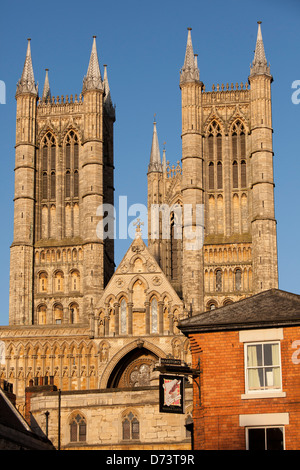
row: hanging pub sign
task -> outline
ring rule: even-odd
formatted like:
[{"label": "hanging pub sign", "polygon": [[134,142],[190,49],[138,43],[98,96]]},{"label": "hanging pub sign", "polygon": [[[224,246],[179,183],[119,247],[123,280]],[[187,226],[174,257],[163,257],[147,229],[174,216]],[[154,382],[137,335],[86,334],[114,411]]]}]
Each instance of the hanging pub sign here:
[{"label": "hanging pub sign", "polygon": [[184,413],[184,382],[185,378],[182,376],[160,375],[159,388],[159,400],[160,412],[175,413],[181,414]]}]

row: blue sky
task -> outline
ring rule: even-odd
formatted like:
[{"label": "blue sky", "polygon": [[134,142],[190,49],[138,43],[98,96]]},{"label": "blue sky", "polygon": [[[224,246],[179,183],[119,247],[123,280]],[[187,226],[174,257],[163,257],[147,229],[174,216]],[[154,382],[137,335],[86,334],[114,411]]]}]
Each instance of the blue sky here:
[{"label": "blue sky", "polygon": [[[262,30],[266,54],[274,80],[272,87],[273,102],[275,205],[278,232],[279,288],[300,294],[299,206],[300,196],[300,131],[300,106],[292,103],[292,83],[300,78],[300,2],[296,0],[252,0],[248,2],[234,0],[206,2],[199,0],[124,1],[120,0],[104,1],[100,0],[39,2],[18,0],[1,4],[0,57],[0,79],[6,83],[6,104],[0,104],[0,145],[2,160],[0,176],[0,202],[2,218],[2,229],[0,233],[0,292],[1,298],[0,325],[8,324],[9,251],[13,236],[14,157],[16,104],[15,99],[16,84],[22,73],[28,37],[30,37],[35,78],[42,92],[45,68],[49,68],[50,87],[53,95],[74,95],[81,92],[83,78],[87,69],[93,35],[97,35],[97,45],[100,65],[107,64],[112,98],[116,106],[117,120],[115,126],[115,196],[127,195],[129,205],[135,203],[146,204],[147,184],[146,175],[151,146],[153,119],[155,113],[161,152],[165,140],[168,161],[174,163],[181,158],[181,118],[179,80],[179,70],[183,64],[187,35],[187,27],[191,27],[194,52],[198,54],[200,77],[208,90],[216,83],[246,83],[255,46],[258,20],[262,21]],[[131,240],[116,241],[116,264],[120,262]]]}]

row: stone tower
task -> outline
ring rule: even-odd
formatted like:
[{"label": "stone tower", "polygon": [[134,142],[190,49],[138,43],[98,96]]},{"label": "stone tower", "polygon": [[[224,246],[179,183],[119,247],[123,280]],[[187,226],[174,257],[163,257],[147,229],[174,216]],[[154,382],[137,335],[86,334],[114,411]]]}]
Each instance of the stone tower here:
[{"label": "stone tower", "polygon": [[14,238],[11,249],[9,321],[11,325],[74,323],[86,322],[90,311],[98,300],[114,270],[114,248],[113,239],[103,241],[97,234],[97,225],[101,219],[97,212],[98,207],[105,203],[113,204],[113,124],[115,120],[115,111],[111,99],[106,67],[102,79],[94,36],[87,73],[83,81],[82,95],[55,97],[51,95],[47,68],[43,93],[40,98],[34,77],[29,39],[22,77],[18,83],[16,95],[17,107],[14,214]]},{"label": "stone tower", "polygon": [[[271,101],[271,87],[272,77],[265,56],[260,23],[259,21],[255,54],[248,81],[244,84],[216,84],[208,91],[200,79],[197,56],[193,51],[191,32],[189,27],[184,64],[180,73],[180,85],[182,101],[182,163],[172,167],[166,160],[165,153],[161,164],[159,149],[154,152],[152,147],[148,176],[149,247],[176,290],[184,300],[185,308],[190,314],[224,305],[263,290],[278,286],[276,223],[274,212],[274,195]],[[187,235],[195,232],[197,224],[201,228],[204,218],[204,242],[200,248],[188,249],[190,239]],[[156,226],[151,210],[153,204],[160,204],[159,218]],[[170,226],[169,237],[163,237],[163,216],[166,212],[165,218]],[[204,207],[204,217],[196,220],[197,208]],[[192,207],[192,217],[185,211]],[[176,206],[181,208],[176,216]],[[153,134],[157,137],[156,126]]]}]

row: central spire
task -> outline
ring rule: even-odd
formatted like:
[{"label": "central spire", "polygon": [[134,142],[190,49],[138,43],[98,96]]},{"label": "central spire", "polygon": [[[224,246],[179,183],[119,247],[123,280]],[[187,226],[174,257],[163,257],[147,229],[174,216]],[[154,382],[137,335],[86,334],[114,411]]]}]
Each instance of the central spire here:
[{"label": "central spire", "polygon": [[83,80],[83,91],[92,90],[103,90],[103,86],[102,81],[99,64],[96,43],[96,36],[93,36],[93,42],[91,54],[88,68],[87,73]]},{"label": "central spire", "polygon": [[35,83],[32,63],[30,41],[32,40],[29,38],[28,40],[26,56],[22,74],[21,78],[17,84],[17,94],[24,93],[31,93],[37,95],[38,91],[38,87]]}]

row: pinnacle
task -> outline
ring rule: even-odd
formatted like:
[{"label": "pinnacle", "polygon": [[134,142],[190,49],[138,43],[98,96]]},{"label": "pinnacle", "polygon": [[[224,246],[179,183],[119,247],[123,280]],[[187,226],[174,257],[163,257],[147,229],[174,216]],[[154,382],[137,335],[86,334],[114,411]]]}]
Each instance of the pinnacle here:
[{"label": "pinnacle", "polygon": [[49,82],[48,71],[50,70],[46,69],[45,68],[46,73],[42,98],[43,101],[46,101],[51,99],[51,94]]},{"label": "pinnacle", "polygon": [[24,93],[32,93],[37,95],[38,89],[36,84],[35,83],[32,63],[30,42],[31,40],[32,39],[28,39],[27,49],[26,54],[25,61],[21,78],[18,83],[17,86],[17,94]]},{"label": "pinnacle", "polygon": [[261,28],[261,21],[258,21],[258,27],[256,44],[254,58],[251,68],[251,75],[262,74],[266,74],[270,75],[270,68],[267,64],[262,35]]},{"label": "pinnacle", "polygon": [[161,173],[162,169],[161,160],[159,146],[157,132],[156,125],[156,121],[154,121],[153,126],[153,131],[152,144],[150,158],[150,162],[148,168],[148,172],[156,171]]},{"label": "pinnacle", "polygon": [[188,28],[188,35],[186,49],[184,64],[182,70],[181,69],[180,83],[191,81],[199,81],[199,71],[197,63],[197,56],[194,55],[191,34],[191,28]]},{"label": "pinnacle", "polygon": [[93,36],[93,42],[88,69],[83,81],[83,91],[90,90],[103,90],[103,86],[102,81],[99,64],[96,43],[96,36]]}]

